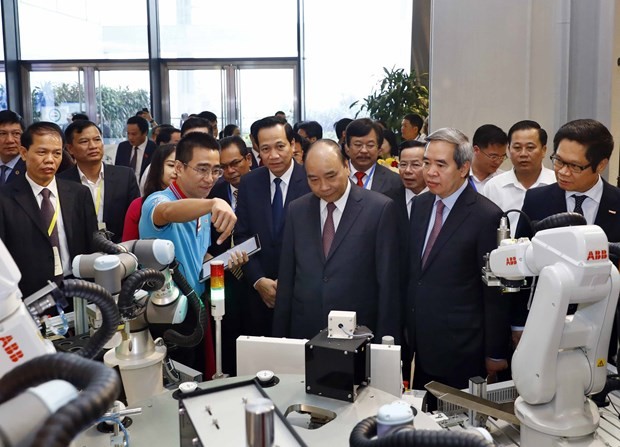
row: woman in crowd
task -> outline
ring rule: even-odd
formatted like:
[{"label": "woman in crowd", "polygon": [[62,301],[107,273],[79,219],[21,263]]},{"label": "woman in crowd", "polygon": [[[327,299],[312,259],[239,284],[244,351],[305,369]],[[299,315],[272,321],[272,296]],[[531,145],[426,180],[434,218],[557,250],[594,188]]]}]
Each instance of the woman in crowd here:
[{"label": "woman in crowd", "polygon": [[122,241],[139,239],[139,230],[138,230],[143,200],[153,193],[167,188],[172,181],[176,178],[175,165],[176,145],[172,144],[165,144],[158,147],[153,154],[149,172],[145,184],[143,196],[136,199],[131,203],[126,213]]}]

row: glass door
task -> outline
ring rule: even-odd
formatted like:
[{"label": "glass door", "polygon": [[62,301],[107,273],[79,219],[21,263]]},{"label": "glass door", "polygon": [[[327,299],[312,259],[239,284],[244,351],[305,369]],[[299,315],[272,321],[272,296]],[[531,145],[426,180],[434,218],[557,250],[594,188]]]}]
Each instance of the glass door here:
[{"label": "glass door", "polygon": [[25,118],[31,122],[48,121],[58,124],[63,130],[71,122],[72,114],[80,112],[84,113],[86,109],[83,79],[83,73],[80,69],[70,71],[36,71],[30,72],[31,110],[31,116]]}]

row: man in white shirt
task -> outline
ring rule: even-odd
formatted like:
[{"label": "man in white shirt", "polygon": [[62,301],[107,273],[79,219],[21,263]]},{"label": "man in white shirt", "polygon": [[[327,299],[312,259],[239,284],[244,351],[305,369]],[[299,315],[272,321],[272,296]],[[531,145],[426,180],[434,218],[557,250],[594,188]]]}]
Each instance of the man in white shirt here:
[{"label": "man in white shirt", "polygon": [[504,172],[500,167],[504,160],[508,157],[507,152],[508,138],[505,132],[500,128],[492,124],[486,124],[479,127],[475,132],[472,140],[474,153],[470,173],[470,182],[477,192],[482,192],[487,182],[498,175]]},{"label": "man in white shirt", "polygon": [[[543,160],[546,153],[547,133],[536,121],[524,120],[513,125],[508,132],[509,148],[509,156],[514,168],[490,180],[485,186],[482,194],[498,205],[504,212],[513,209],[521,210],[525,195],[528,189],[551,184],[556,182],[554,171],[543,166]],[[512,237],[515,235],[519,214],[514,212],[509,214],[509,219]]]}]

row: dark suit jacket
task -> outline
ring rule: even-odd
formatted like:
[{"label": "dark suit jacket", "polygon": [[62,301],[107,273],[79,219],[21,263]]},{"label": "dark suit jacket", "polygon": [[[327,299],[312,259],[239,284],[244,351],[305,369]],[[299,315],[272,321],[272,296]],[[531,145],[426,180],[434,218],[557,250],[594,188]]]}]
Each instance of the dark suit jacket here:
[{"label": "dark suit jacket", "polygon": [[416,353],[416,367],[433,376],[451,378],[466,384],[469,377],[485,373],[485,356],[497,359],[507,358],[507,350],[509,342],[509,301],[500,297],[499,288],[487,288],[480,279],[484,255],[496,248],[496,232],[502,211],[496,205],[467,185],[450,212],[429,255],[425,268],[421,266],[422,251],[436,196],[428,192],[417,196],[413,202],[411,216],[409,285],[407,295],[407,324],[410,344]]},{"label": "dark suit jacket", "polygon": [[[120,166],[124,166],[129,167],[132,154],[133,146],[127,141],[122,141],[118,146],[115,159],[115,165]],[[147,138],[147,144],[143,156],[141,168],[140,173],[140,178],[144,172],[145,168],[150,164],[152,153],[156,150],[157,146],[151,139]]]},{"label": "dark suit jacket", "polygon": [[327,328],[329,312],[333,310],[357,312],[357,324],[367,326],[375,335],[375,341],[379,344],[382,336],[389,335],[400,338],[400,311],[398,281],[398,247],[395,206],[392,200],[378,193],[362,189],[353,185],[327,258],[323,254],[320,213],[320,199],[312,193],[303,196],[290,204],[286,222],[280,266],[273,329],[273,337],[313,338],[321,329]]},{"label": "dark suit jacket", "polygon": [[[136,198],[140,196],[138,185],[132,170],[123,166],[104,165],[104,186],[103,219],[107,230],[113,233],[112,241],[116,243],[120,243],[122,238],[125,216],[130,203]],[[76,182],[81,183],[77,166],[75,166],[57,175],[58,177]]]},{"label": "dark suit jacket", "polygon": [[[565,191],[560,188],[557,183],[530,189],[526,193],[522,210],[533,221],[539,221],[550,216],[567,211]],[[607,235],[609,242],[620,242],[620,189],[603,180],[603,192],[594,224],[599,225]],[[516,326],[524,326],[528,315],[527,304],[529,300],[529,292],[523,291],[513,296],[512,324]],[[520,218],[517,226],[516,237],[532,237],[532,231],[524,220]]]},{"label": "dark suit jacket", "polygon": [[14,181],[19,178],[24,176],[26,172],[26,167],[25,163],[21,157],[20,157],[13,169],[11,171],[6,180],[6,184],[10,183]]},{"label": "dark suit jacket", "polygon": [[250,169],[253,170],[259,167],[260,167],[259,160],[255,157],[254,152],[250,149],[252,148],[248,148],[249,153],[251,154],[252,160],[251,166]]},{"label": "dark suit jacket", "polygon": [[[254,327],[249,329],[255,333],[247,335],[270,335],[271,329],[272,310],[267,308],[253,286],[256,281],[262,277],[276,279],[278,274],[280,254],[282,245],[282,234],[274,238],[272,231],[271,196],[269,170],[265,167],[260,167],[243,176],[240,183],[236,213],[238,218],[235,229],[235,239],[238,244],[256,234],[260,235],[261,251],[251,257],[249,261],[243,268],[244,274],[250,286],[250,295],[249,299],[252,317],[256,320],[252,323]],[[304,167],[294,162],[294,168],[288,188],[284,208],[286,214],[290,202],[310,191]]]},{"label": "dark suit jacket", "polygon": [[[39,207],[25,176],[21,176],[13,182],[0,188],[0,236],[17,264],[22,276],[19,286],[24,298],[45,286],[48,280],[54,280],[54,258],[51,244],[42,220]],[[57,179],[57,183],[64,226],[71,260],[77,255],[91,252],[93,234],[98,228],[91,194],[88,188],[62,179]]]},{"label": "dark suit jacket", "polygon": [[399,175],[388,168],[377,163],[376,166],[372,181],[371,190],[390,196],[395,191],[402,187],[402,182]]}]

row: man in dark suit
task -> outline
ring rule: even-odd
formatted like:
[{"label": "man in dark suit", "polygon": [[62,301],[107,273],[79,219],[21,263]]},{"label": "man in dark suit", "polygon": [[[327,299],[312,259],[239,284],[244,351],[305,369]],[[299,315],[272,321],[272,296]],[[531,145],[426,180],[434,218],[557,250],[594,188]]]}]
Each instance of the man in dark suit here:
[{"label": "man in dark suit", "polygon": [[376,122],[367,118],[353,120],[346,128],[346,144],[345,149],[350,161],[350,178],[358,186],[388,195],[402,186],[398,174],[377,163],[380,148],[383,142],[383,128]]},{"label": "man in dark suit", "polygon": [[[531,220],[538,221],[555,214],[570,211],[584,215],[588,224],[594,224],[600,226],[606,234],[610,242],[620,242],[620,189],[609,184],[600,175],[606,168],[612,153],[614,144],[612,135],[604,125],[592,119],[578,119],[565,124],[557,132],[554,138],[554,151],[551,157],[557,181],[556,183],[529,190],[526,194],[522,210]],[[512,320],[513,330],[513,344],[518,343],[527,315],[527,303],[529,299],[529,293],[521,293],[515,296]],[[532,230],[523,219],[519,219],[516,233],[516,237],[532,237]],[[610,347],[610,357],[615,354],[616,335],[612,334],[613,343]]]},{"label": "man in dark suit", "polygon": [[467,387],[469,377],[480,375],[495,379],[498,372],[507,368],[507,351],[509,344],[509,302],[501,297],[499,289],[486,287],[480,278],[484,255],[496,248],[496,230],[502,212],[496,205],[476,192],[467,181],[473,152],[471,144],[463,133],[455,129],[443,128],[429,135],[424,160],[424,176],[429,192],[416,197],[413,204],[409,251],[410,261],[409,282],[406,299],[409,343],[415,356],[414,388],[420,389],[431,379],[459,388]]},{"label": "man in dark suit", "polygon": [[26,171],[24,162],[19,155],[20,139],[25,127],[22,118],[15,112],[8,110],[0,111],[0,186],[9,183],[23,175]]},{"label": "man in dark suit", "polygon": [[104,228],[112,233],[112,241],[119,243],[122,236],[126,211],[132,201],[140,195],[135,176],[129,167],[104,165],[102,161],[104,153],[103,139],[99,129],[93,122],[85,120],[78,120],[70,124],[65,130],[66,148],[76,161],[76,165],[58,175],[57,177],[78,182],[89,188],[95,207],[99,228]]},{"label": "man in dark suit", "polygon": [[367,326],[374,334],[378,343],[384,335],[394,336],[398,341],[400,334],[400,312],[398,272],[398,243],[395,204],[382,194],[358,188],[350,183],[348,164],[337,143],[330,140],[318,140],[308,151],[305,164],[308,182],[313,194],[307,194],[291,203],[289,207],[284,235],[274,315],[273,335],[277,337],[311,338],[327,326],[329,311],[336,310],[357,312],[357,324]]},{"label": "man in dark suit", "polygon": [[65,276],[71,274],[71,262],[76,255],[91,252],[93,234],[98,228],[91,195],[88,188],[62,179],[57,179],[55,175],[62,158],[63,148],[62,131],[55,123],[39,122],[30,126],[21,137],[20,154],[26,165],[26,173],[2,188],[0,195],[0,236],[14,259],[22,275],[19,287],[25,297],[44,287],[48,280],[60,281]]},{"label": "man in dark suit", "polygon": [[260,156],[265,166],[254,170],[242,177],[240,185],[236,212],[238,220],[235,230],[235,242],[241,242],[258,234],[261,244],[261,251],[251,257],[243,269],[245,277],[251,288],[248,300],[248,335],[271,335],[273,310],[275,303],[279,262],[286,211],[290,202],[310,191],[303,166],[294,163],[293,156],[294,135],[291,125],[273,116],[264,118],[255,123],[253,137],[258,145]]},{"label": "man in dark suit", "polygon": [[117,149],[115,161],[115,165],[130,167],[135,173],[138,183],[147,166],[150,164],[151,156],[157,146],[153,141],[148,138],[149,125],[146,119],[139,116],[133,116],[128,119],[127,124],[127,141],[121,142]]},{"label": "man in dark suit", "polygon": [[[248,292],[248,285],[238,272],[232,272],[226,269],[225,276],[225,307],[226,315],[222,321],[222,363],[223,371],[232,375],[236,375],[236,338],[244,333],[243,326],[243,321]],[[233,136],[220,139],[220,166],[223,171],[223,177],[216,182],[207,198],[218,198],[226,201],[234,211],[237,205],[238,189],[242,177],[250,171],[251,157],[243,139],[238,136]],[[212,224],[212,243],[207,253],[215,257],[233,247],[234,235],[230,236],[220,246],[214,242],[221,236]]]}]

